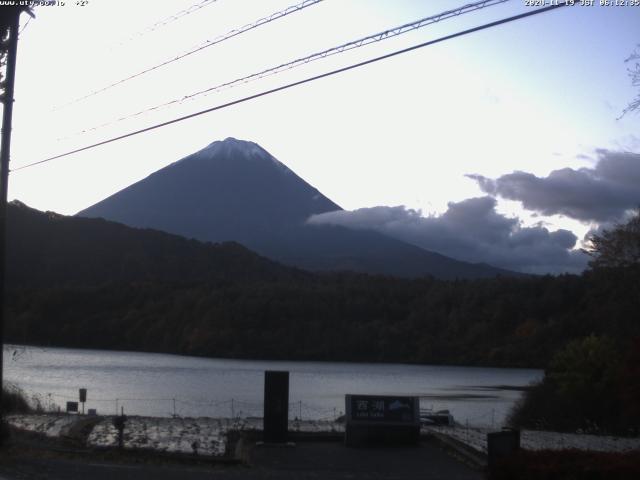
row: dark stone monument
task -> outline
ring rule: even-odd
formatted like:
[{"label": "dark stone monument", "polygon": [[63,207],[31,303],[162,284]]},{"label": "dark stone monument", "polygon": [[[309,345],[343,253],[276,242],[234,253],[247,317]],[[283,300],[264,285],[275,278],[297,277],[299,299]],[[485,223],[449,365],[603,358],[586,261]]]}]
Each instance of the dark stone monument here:
[{"label": "dark stone monument", "polygon": [[520,448],[520,430],[512,429],[505,429],[501,431],[489,433],[487,435],[487,442],[488,464],[489,470],[493,469],[499,460],[510,456],[516,453]]},{"label": "dark stone monument", "polygon": [[419,443],[420,434],[419,397],[356,395],[346,395],[346,416],[345,445],[350,446],[361,446],[369,444],[404,445],[414,445]]},{"label": "dark stone monument", "polygon": [[264,426],[263,437],[265,443],[287,443],[289,399],[289,371],[265,371],[264,392]]}]

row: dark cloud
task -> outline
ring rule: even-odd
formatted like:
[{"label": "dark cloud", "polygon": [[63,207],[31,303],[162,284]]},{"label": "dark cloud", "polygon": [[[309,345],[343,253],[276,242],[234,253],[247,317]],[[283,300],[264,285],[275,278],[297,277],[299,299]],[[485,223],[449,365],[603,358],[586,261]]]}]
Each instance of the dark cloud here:
[{"label": "dark cloud", "polygon": [[402,206],[365,208],[352,211],[337,211],[311,216],[307,223],[316,225],[325,224],[340,225],[350,228],[375,230],[432,251],[458,259],[476,263],[482,262],[508,269],[531,273],[581,272],[586,265],[586,255],[573,249],[578,238],[571,232],[566,230],[551,232],[541,224],[531,227],[523,227],[517,218],[508,218],[495,211],[496,200],[489,196],[449,203],[447,212],[437,216],[423,217],[419,211],[408,209]]},{"label": "dark cloud", "polygon": [[518,171],[492,179],[479,175],[467,175],[476,180],[483,191],[491,195],[521,202],[524,208],[546,215],[560,214],[585,222],[610,222],[623,218],[626,212],[640,205],[640,154],[628,152],[616,152],[605,150],[597,150],[597,164],[592,168],[571,169],[567,168],[552,171],[547,177],[538,177],[530,173]]}]

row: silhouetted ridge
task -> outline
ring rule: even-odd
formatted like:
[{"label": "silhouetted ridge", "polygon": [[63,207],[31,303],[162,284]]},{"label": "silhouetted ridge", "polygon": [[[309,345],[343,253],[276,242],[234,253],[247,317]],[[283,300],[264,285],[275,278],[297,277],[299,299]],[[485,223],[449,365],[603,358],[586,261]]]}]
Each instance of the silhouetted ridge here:
[{"label": "silhouetted ridge", "polygon": [[7,277],[10,288],[62,285],[87,286],[118,282],[139,282],[143,281],[191,283],[195,282],[246,281],[284,279],[303,274],[259,256],[234,242],[216,244],[204,243],[155,230],[132,228],[118,223],[97,219],[70,217],[51,212],[43,212],[33,209],[17,201],[8,204],[8,248]]}]

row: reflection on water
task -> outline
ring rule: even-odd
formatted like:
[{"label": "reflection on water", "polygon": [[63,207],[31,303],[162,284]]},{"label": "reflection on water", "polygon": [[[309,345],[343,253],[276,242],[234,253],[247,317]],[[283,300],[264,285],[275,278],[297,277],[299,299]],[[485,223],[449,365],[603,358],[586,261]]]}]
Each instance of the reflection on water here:
[{"label": "reflection on water", "polygon": [[457,421],[474,425],[499,425],[527,385],[542,378],[541,370],[388,364],[230,360],[146,353],[11,346],[5,346],[4,353],[6,379],[39,398],[43,404],[64,407],[67,400],[78,400],[78,388],[88,388],[87,409],[94,408],[101,414],[111,414],[124,407],[125,413],[133,415],[169,416],[175,413],[181,416],[262,416],[263,374],[264,370],[287,370],[291,372],[290,385],[291,417],[314,418],[330,418],[344,411],[344,394],[390,394],[420,396],[422,408],[449,409]]}]

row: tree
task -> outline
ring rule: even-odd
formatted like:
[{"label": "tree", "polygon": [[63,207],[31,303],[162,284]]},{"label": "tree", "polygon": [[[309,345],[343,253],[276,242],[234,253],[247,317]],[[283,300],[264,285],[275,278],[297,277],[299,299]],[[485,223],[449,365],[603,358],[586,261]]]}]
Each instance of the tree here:
[{"label": "tree", "polygon": [[637,399],[626,383],[621,383],[622,355],[617,344],[609,338],[592,335],[587,337],[573,340],[555,355],[541,382],[530,389],[510,413],[508,421],[512,426],[523,428],[540,428],[561,431],[586,431],[602,433],[626,433],[637,428],[634,409],[627,411],[623,408],[623,398],[633,401]]},{"label": "tree", "polygon": [[631,218],[624,224],[620,224],[611,230],[603,230],[601,234],[593,233],[589,239],[589,246],[584,251],[593,258],[589,263],[590,267],[594,269],[601,268],[614,268],[636,266],[640,265],[640,208],[637,208]]},{"label": "tree", "polygon": [[[632,64],[634,65],[628,68],[628,73],[634,87],[640,87],[640,44],[636,49],[625,61],[625,63]],[[636,97],[623,111],[619,118],[621,118],[627,113],[638,110],[640,107],[640,92]]]},{"label": "tree", "polygon": [[[581,399],[584,403],[588,397],[600,399],[611,396],[613,390],[612,384],[616,379],[616,372],[619,367],[619,354],[615,344],[610,338],[591,336],[571,341],[559,352],[554,357],[547,371],[549,378],[555,384],[559,394],[569,399],[570,403]],[[597,409],[603,408],[602,402],[595,402],[600,405]]]}]

